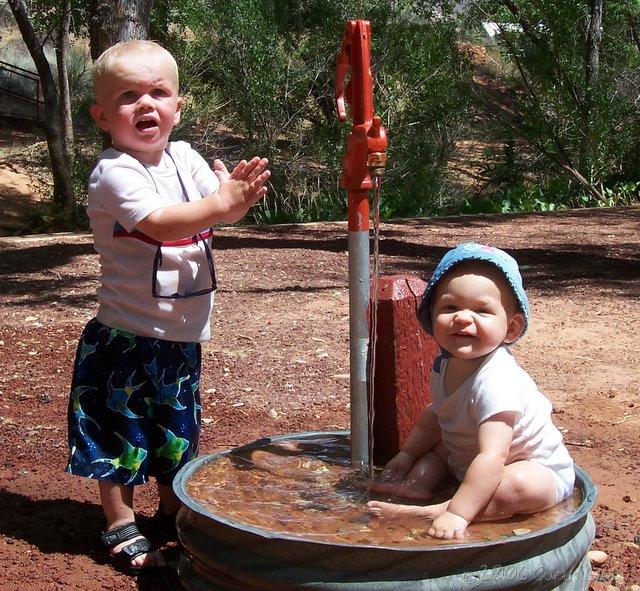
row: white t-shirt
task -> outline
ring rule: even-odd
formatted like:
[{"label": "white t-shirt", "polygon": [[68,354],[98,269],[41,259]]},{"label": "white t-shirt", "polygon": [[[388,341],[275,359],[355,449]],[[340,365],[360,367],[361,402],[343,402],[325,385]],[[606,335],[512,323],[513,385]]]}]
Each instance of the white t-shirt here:
[{"label": "white t-shirt", "polygon": [[454,392],[447,396],[443,385],[448,359],[444,357],[437,358],[432,373],[432,410],[437,415],[442,434],[442,439],[449,453],[449,463],[457,479],[463,480],[468,467],[478,453],[477,432],[480,424],[496,414],[509,411],[517,413],[512,442],[506,464],[521,460],[532,460],[547,466],[556,473],[566,473],[568,468],[572,468],[573,462],[562,441],[562,435],[551,421],[552,404],[540,391],[532,379],[517,363],[506,347],[501,346],[487,356],[478,370],[473,374]]},{"label": "white t-shirt", "polygon": [[[127,330],[137,335],[181,342],[205,341],[210,338],[209,316],[213,302],[213,293],[178,299],[156,298],[152,296],[153,268],[157,246],[132,237],[117,237],[118,233],[131,232],[139,222],[156,210],[171,204],[186,201],[180,179],[191,202],[218,191],[219,180],[203,158],[185,142],[170,142],[159,166],[145,166],[130,155],[111,148],[104,151],[90,177],[88,189],[88,213],[94,237],[94,247],[100,256],[101,274],[97,293],[99,304],[97,319],[107,326]],[[157,276],[158,293],[164,294],[196,292],[211,286],[211,278],[203,243],[198,242],[182,246],[161,246],[162,260]]]}]

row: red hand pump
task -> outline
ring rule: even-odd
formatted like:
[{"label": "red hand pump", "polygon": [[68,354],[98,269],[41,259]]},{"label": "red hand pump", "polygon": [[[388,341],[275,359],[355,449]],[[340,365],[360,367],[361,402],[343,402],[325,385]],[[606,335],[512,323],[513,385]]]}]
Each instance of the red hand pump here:
[{"label": "red hand pump", "polygon": [[[351,452],[351,465],[358,469],[368,469],[370,465],[369,440],[369,417],[367,379],[367,357],[369,341],[369,330],[367,313],[370,288],[369,255],[369,191],[373,188],[379,188],[379,179],[386,163],[387,136],[379,118],[373,115],[373,81],[370,68],[370,22],[363,20],[353,20],[346,24],[340,52],[337,57],[336,82],[335,86],[338,115],[341,122],[347,119],[345,101],[349,104],[353,126],[347,141],[347,149],[343,159],[341,184],[348,192],[349,298]],[[351,78],[345,87],[345,82],[348,72]]]},{"label": "red hand pump", "polygon": [[[343,160],[341,186],[348,190],[348,211],[349,229],[355,231],[369,229],[368,191],[373,188],[372,176],[381,176],[386,163],[387,135],[379,117],[374,115],[373,100],[373,80],[370,67],[370,22],[365,20],[353,20],[346,23],[341,49],[337,57],[337,65],[335,86],[338,117],[341,122],[347,121],[345,101],[350,105],[350,112],[353,123],[352,129],[347,141],[347,149]],[[350,71],[350,79],[345,88],[345,78]]]}]

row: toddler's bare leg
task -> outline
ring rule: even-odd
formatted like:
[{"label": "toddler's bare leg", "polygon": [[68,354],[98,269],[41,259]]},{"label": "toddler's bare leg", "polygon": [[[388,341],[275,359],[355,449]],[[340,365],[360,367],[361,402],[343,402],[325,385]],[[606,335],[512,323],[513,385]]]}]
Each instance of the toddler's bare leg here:
[{"label": "toddler's bare leg", "polygon": [[[134,487],[106,481],[99,481],[99,489],[102,506],[106,521],[106,526],[105,531],[110,531],[126,523],[135,522],[135,517],[133,507],[133,495]],[[132,564],[140,566],[162,565],[164,560],[159,552],[151,552],[133,559]],[[114,547],[110,550],[113,554],[117,554],[121,549],[132,542],[128,541]]]},{"label": "toddler's bare leg", "polygon": [[557,492],[555,478],[552,471],[545,466],[533,461],[520,461],[506,466],[504,476],[490,501],[474,520],[491,520],[508,518],[516,514],[526,514],[541,511],[557,504]]},{"label": "toddler's bare leg", "polygon": [[105,481],[98,482],[101,501],[107,524],[107,529],[111,529],[135,520],[133,506],[133,486],[127,486]]},{"label": "toddler's bare leg", "polygon": [[175,494],[171,485],[164,485],[158,484],[157,487],[160,500],[163,510],[167,514],[173,513],[180,508],[181,502]]}]

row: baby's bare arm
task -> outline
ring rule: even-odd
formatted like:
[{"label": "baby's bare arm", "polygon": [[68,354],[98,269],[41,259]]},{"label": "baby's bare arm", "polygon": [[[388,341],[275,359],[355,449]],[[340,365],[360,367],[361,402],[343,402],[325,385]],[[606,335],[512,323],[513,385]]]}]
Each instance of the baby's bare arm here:
[{"label": "baby's bare arm", "polygon": [[437,416],[432,412],[430,404],[422,413],[414,427],[409,434],[402,447],[402,451],[408,454],[415,459],[420,457],[430,450],[440,441],[441,437],[440,428],[437,421]]},{"label": "baby's bare arm", "polygon": [[516,414],[512,412],[505,412],[497,415],[482,423],[478,430],[478,440],[479,452],[467,470],[465,477],[449,505],[448,512],[464,518],[468,522],[472,521],[484,506],[488,503],[495,492],[503,477],[513,435],[513,428],[516,418]]},{"label": "baby's bare arm", "polygon": [[511,444],[516,415],[512,413],[501,413],[480,424],[478,431],[478,440],[479,452],[470,465],[460,486],[442,514],[436,517],[428,530],[428,534],[437,538],[451,539],[456,538],[461,539],[467,526],[490,501],[505,474],[505,465]]}]

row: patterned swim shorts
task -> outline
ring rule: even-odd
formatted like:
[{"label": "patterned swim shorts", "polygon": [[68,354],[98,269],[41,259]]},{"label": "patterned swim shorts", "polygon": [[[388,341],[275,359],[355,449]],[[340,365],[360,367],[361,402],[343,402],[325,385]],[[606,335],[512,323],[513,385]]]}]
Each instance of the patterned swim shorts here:
[{"label": "patterned swim shorts", "polygon": [[197,454],[200,428],[200,410],[199,384],[201,361],[201,343],[183,343],[138,336],[126,331],[105,326],[95,319],[89,321],[82,334],[77,349],[68,410],[68,440],[70,455],[66,470],[71,474],[129,485],[143,484],[153,475],[159,484],[169,485],[180,468]]}]

